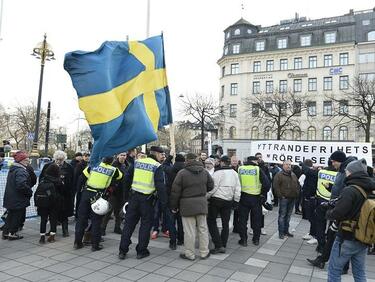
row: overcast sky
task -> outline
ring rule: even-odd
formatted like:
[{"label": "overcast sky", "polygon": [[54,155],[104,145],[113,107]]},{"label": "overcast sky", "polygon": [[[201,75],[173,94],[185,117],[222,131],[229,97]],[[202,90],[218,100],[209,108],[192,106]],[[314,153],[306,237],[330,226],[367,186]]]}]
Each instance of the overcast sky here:
[{"label": "overcast sky", "polygon": [[[0,47],[0,103],[6,108],[11,108],[16,105],[37,101],[40,69],[40,62],[30,55],[36,44],[43,40],[44,31],[55,53],[56,61],[46,62],[43,88],[42,107],[46,108],[47,101],[51,101],[53,117],[52,126],[67,126],[70,132],[77,129],[77,118],[80,114],[75,93],[68,75],[63,68],[64,53],[79,50],[91,51],[97,49],[105,40],[125,40],[127,35],[132,40],[143,40],[146,36],[146,14],[147,0],[0,0],[4,3]],[[176,109],[178,96],[199,93],[217,95],[219,88],[219,68],[216,62],[222,55],[224,35],[222,31],[242,17],[256,25],[268,26],[278,24],[280,20],[293,18],[295,12],[312,19],[342,15],[351,9],[360,10],[373,8],[375,4],[374,0],[347,1],[349,0],[282,0],[244,1],[234,0],[151,0],[150,36],[157,35],[164,31],[167,72],[175,119],[183,119]],[[243,2],[245,10],[240,9]]]}]

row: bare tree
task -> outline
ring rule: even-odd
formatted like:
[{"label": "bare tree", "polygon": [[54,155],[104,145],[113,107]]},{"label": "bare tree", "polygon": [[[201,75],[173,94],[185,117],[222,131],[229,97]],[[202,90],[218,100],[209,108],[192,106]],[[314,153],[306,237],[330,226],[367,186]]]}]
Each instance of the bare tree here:
[{"label": "bare tree", "polygon": [[191,97],[188,96],[181,99],[182,108],[182,112],[186,117],[190,117],[192,120],[192,124],[199,128],[201,132],[201,150],[204,151],[204,132],[208,129],[208,125],[214,124],[219,115],[222,111],[220,108],[218,101],[215,100],[212,95],[208,95],[196,94],[195,96]]},{"label": "bare tree", "polygon": [[336,126],[345,125],[354,123],[357,128],[363,129],[365,136],[365,141],[370,143],[372,120],[375,115],[375,79],[371,80],[357,76],[353,79],[352,83],[347,83],[348,90],[344,92],[344,97],[338,98],[333,95],[328,96],[328,98],[337,103],[339,107],[334,107],[334,114],[332,118],[340,117]]},{"label": "bare tree", "polygon": [[276,131],[276,139],[281,140],[288,131],[292,131],[295,127],[299,126],[300,117],[302,112],[306,110],[305,96],[299,93],[294,93],[290,91],[282,93],[276,90],[273,94],[254,94],[251,98],[247,98],[245,102],[248,110],[251,114],[252,120],[260,126],[269,127],[274,131]]}]

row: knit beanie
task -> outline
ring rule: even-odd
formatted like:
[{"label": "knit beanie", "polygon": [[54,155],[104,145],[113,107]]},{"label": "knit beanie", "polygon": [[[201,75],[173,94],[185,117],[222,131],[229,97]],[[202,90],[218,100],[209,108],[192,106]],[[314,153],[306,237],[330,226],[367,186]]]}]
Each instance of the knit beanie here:
[{"label": "knit beanie", "polygon": [[350,172],[352,174],[358,172],[366,172],[367,174],[367,164],[365,159],[359,159],[361,160],[356,160],[351,162],[347,165],[346,170]]},{"label": "knit beanie", "polygon": [[176,154],[175,159],[176,162],[185,162],[185,157],[181,154]]},{"label": "knit beanie", "polygon": [[330,158],[332,161],[336,161],[341,163],[345,162],[346,158],[346,154],[344,152],[340,151],[335,151],[330,157]]},{"label": "knit beanie", "polygon": [[19,162],[18,163],[25,159],[29,157],[27,152],[25,151],[19,151],[15,153],[13,157],[14,157],[15,162]]},{"label": "knit beanie", "polygon": [[50,176],[55,177],[57,178],[59,175],[59,166],[54,163],[51,163],[46,169],[46,175]]}]

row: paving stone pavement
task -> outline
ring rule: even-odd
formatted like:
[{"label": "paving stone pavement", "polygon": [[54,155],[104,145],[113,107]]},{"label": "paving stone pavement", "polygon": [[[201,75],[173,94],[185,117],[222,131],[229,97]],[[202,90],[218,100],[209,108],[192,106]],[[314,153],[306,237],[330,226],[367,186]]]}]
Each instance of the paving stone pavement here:
[{"label": "paving stone pavement", "polygon": [[[237,244],[239,237],[236,233],[230,235],[226,254],[213,255],[207,260],[186,261],[179,258],[182,247],[175,251],[168,250],[168,239],[160,237],[155,240],[151,240],[149,248],[151,255],[141,260],[137,260],[134,248],[137,241],[136,235],[132,237],[133,245],[126,259],[122,261],[117,258],[120,235],[112,233],[113,227],[113,221],[109,224],[103,250],[93,253],[89,247],[78,250],[73,249],[73,238],[74,222],[70,223],[70,238],[61,238],[61,228],[58,227],[57,242],[39,245],[39,218],[28,220],[22,233],[26,237],[18,241],[0,241],[0,281],[84,281],[95,282],[104,281],[108,282],[121,281],[148,281],[152,282],[163,281],[256,281],[263,282],[284,281],[301,282],[308,281],[315,282],[327,280],[327,272],[307,265],[306,258],[314,258],[317,254],[314,246],[309,246],[302,239],[309,226],[308,222],[293,214],[291,221],[291,229],[295,229],[295,237],[282,240],[278,239],[277,232],[277,209],[265,216],[265,229],[269,235],[261,236],[260,245],[256,247],[249,242],[249,247],[242,247]],[[367,256],[367,280],[375,282],[375,256]],[[344,275],[342,281],[354,281],[350,271],[349,275]]]}]

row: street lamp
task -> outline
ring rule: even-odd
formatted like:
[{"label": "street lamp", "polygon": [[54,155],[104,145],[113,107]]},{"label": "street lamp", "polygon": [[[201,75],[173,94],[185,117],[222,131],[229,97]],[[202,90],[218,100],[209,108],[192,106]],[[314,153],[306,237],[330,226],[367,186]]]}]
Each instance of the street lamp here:
[{"label": "street lamp", "polygon": [[38,138],[39,130],[40,116],[41,100],[42,92],[43,78],[45,61],[55,60],[53,52],[50,45],[46,41],[47,36],[48,35],[44,34],[44,40],[36,45],[38,46],[33,49],[33,53],[31,55],[35,56],[36,58],[41,60],[41,65],[40,76],[39,87],[37,107],[36,121],[33,142],[32,150],[30,156],[32,159],[32,166],[37,169],[37,158],[39,157],[38,146]]}]

